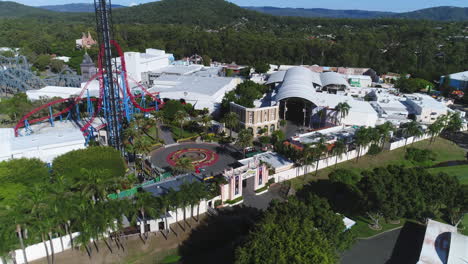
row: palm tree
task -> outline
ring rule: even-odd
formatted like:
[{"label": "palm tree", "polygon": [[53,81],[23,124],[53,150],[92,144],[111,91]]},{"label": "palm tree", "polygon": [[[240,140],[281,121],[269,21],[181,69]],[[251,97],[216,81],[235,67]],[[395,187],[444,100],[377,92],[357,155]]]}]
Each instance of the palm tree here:
[{"label": "palm tree", "polygon": [[183,126],[185,122],[188,115],[185,111],[181,110],[178,110],[174,115],[174,121],[180,125],[180,128],[179,137],[182,138]]},{"label": "palm tree", "polygon": [[168,204],[170,208],[170,211],[175,211],[176,217],[176,224],[177,222],[182,229],[182,227],[178,220],[178,208],[180,207],[181,203],[181,193],[173,190],[174,189],[170,189],[166,195],[167,199],[169,203]]},{"label": "palm tree", "polygon": [[155,134],[156,132],[156,138],[159,138],[159,127],[164,121],[164,112],[160,111],[154,111],[150,113],[154,119],[156,123]]},{"label": "palm tree", "polygon": [[434,123],[429,125],[428,128],[429,133],[431,136],[430,140],[430,144],[432,144],[434,142],[435,138],[438,134],[440,134],[444,127],[444,125],[440,120],[436,120]]},{"label": "palm tree", "polygon": [[332,150],[333,155],[337,156],[336,157],[335,164],[335,168],[336,168],[338,160],[338,158],[341,158],[344,153],[347,152],[347,146],[344,140],[342,139],[340,139],[336,141]]},{"label": "palm tree", "polygon": [[322,156],[327,150],[327,146],[323,137],[321,137],[319,141],[320,142],[314,143],[313,152],[313,156],[315,159],[316,165],[315,176],[319,175],[318,174],[318,168],[320,160]]},{"label": "palm tree", "polygon": [[88,169],[82,168],[81,171],[82,177],[77,181],[73,187],[81,191],[84,197],[87,197],[88,199],[92,199],[92,204],[96,204],[97,201],[101,201],[106,200],[110,190],[117,186],[118,180],[113,177],[109,177],[109,173],[107,170],[99,169]]},{"label": "palm tree", "polygon": [[183,208],[183,212],[184,228],[185,229],[187,221],[186,220],[186,209],[187,207],[190,203],[191,189],[189,184],[188,183],[184,183],[180,186],[180,190],[181,196],[180,195],[181,201],[181,207]]},{"label": "palm tree", "polygon": [[192,183],[192,189],[194,192],[197,199],[197,216],[196,220],[198,223],[199,219],[199,213],[200,205],[201,201],[207,198],[209,194],[207,190],[205,185],[201,182],[197,182],[199,181]]},{"label": "palm tree", "polygon": [[388,122],[388,121],[381,125],[375,127],[379,132],[381,140],[380,145],[381,148],[383,148],[385,144],[385,143],[389,141],[391,137],[391,135],[395,130],[395,129],[394,125],[390,122]]},{"label": "palm tree", "polygon": [[403,134],[405,138],[405,149],[406,147],[408,138],[411,137],[413,137],[413,142],[411,143],[415,143],[414,142],[415,137],[419,137],[419,136],[423,135],[423,131],[421,129],[419,125],[416,121],[414,121],[404,124],[403,129]]},{"label": "palm tree", "polygon": [[339,102],[335,107],[335,108],[337,115],[339,114],[340,118],[340,122],[342,125],[342,120],[348,115],[351,108],[351,106],[346,102]]},{"label": "palm tree", "polygon": [[357,160],[359,160],[360,154],[362,147],[367,146],[370,142],[369,130],[367,128],[363,127],[362,127],[358,129],[355,134],[355,143],[358,151],[357,156]]},{"label": "palm tree", "polygon": [[463,121],[461,118],[459,113],[453,113],[449,115],[447,124],[445,127],[445,131],[448,132],[453,133],[461,130],[463,125]]},{"label": "palm tree", "polygon": [[253,142],[253,137],[252,133],[248,130],[246,129],[244,129],[240,131],[238,135],[237,143],[243,150],[244,158],[245,156],[245,149],[248,147],[252,146]]},{"label": "palm tree", "polygon": [[210,115],[203,115],[200,120],[204,128],[205,135],[206,134],[208,134],[209,125],[211,124],[212,118]]},{"label": "palm tree", "polygon": [[225,123],[226,127],[230,129],[230,136],[232,139],[232,130],[236,129],[239,125],[240,123],[239,119],[239,115],[233,112],[229,112],[223,119],[222,123],[223,122]]},{"label": "palm tree", "polygon": [[186,173],[191,172],[195,170],[195,167],[191,159],[187,158],[179,158],[176,162],[176,164],[174,168],[172,169],[177,173]]},{"label": "palm tree", "polygon": [[151,216],[155,217],[157,212],[157,210],[153,207],[155,203],[155,199],[151,193],[141,190],[139,190],[134,197],[134,205],[139,212],[142,218],[143,222],[143,230],[145,238],[146,239],[148,238],[146,226],[146,222],[147,216]]}]

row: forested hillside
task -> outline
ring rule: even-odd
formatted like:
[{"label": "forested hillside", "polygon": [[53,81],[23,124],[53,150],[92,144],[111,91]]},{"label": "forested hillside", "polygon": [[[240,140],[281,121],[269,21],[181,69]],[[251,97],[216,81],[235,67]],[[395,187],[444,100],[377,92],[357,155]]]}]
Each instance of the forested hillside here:
[{"label": "forested hillside", "polygon": [[[468,63],[468,47],[466,39],[457,37],[466,35],[467,22],[452,23],[393,19],[384,19],[374,20],[277,17],[246,10],[222,0],[164,0],[162,1],[114,10],[115,37],[126,51],[142,51],[149,47],[163,49],[174,54],[178,58],[196,53],[209,56],[215,60],[243,64],[262,62],[282,64],[315,64],[335,66],[362,67],[370,67],[381,73],[389,71],[411,74],[429,80],[437,80],[441,74],[466,70]],[[54,54],[69,56],[73,58],[70,64],[74,67],[78,67],[83,52],[75,50],[75,39],[81,37],[81,32],[89,31],[96,37],[94,15],[89,13],[59,13],[38,9],[46,15],[38,17],[34,15],[17,18],[0,19],[0,46],[19,47],[34,61],[34,57],[40,54]],[[0,11],[6,5],[10,2],[0,2]],[[26,12],[37,12],[29,9]]]},{"label": "forested hillside", "polygon": [[340,10],[317,8],[281,8],[264,6],[266,7],[244,7],[244,8],[268,14],[279,16],[313,17],[334,18],[349,18],[364,19],[387,18],[395,18],[418,19],[442,21],[464,21],[468,20],[468,8],[454,7],[449,7],[445,6],[429,8],[408,12],[399,13],[361,10]]},{"label": "forested hillside", "polygon": [[310,17],[337,18],[352,18],[363,19],[380,18],[388,16],[395,14],[390,12],[368,11],[362,10],[339,10],[319,8],[282,8],[265,6],[263,7],[244,7],[244,8],[268,14],[280,16],[287,16]]},{"label": "forested hillside", "polygon": [[[52,5],[40,6],[40,8],[53,11],[60,12],[91,12],[91,13],[95,11],[95,7],[93,3],[88,3],[90,4],[84,3],[70,3],[72,4],[56,5]],[[112,8],[121,8],[126,6],[112,4]]]}]

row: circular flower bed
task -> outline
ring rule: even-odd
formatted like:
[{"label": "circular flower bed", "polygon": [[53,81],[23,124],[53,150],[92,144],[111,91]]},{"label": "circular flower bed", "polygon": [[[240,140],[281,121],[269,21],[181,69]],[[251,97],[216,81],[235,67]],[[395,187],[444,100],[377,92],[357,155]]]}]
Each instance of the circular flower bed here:
[{"label": "circular flower bed", "polygon": [[199,167],[209,166],[216,163],[218,160],[218,155],[214,152],[210,150],[206,149],[198,148],[189,148],[185,149],[178,150],[169,154],[166,159],[167,163],[171,165],[171,166],[175,166],[177,161],[181,158],[187,158],[191,160],[195,167],[201,168]]}]

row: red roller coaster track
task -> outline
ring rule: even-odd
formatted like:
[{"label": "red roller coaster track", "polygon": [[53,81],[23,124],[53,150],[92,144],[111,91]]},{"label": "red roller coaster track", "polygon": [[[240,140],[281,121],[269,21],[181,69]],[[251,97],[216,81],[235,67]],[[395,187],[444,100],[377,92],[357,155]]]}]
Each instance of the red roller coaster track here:
[{"label": "red roller coaster track", "polygon": [[[102,45],[98,58],[98,66],[99,72],[92,77],[85,85],[78,96],[75,98],[71,98],[61,99],[50,102],[35,109],[30,112],[23,117],[21,119],[14,128],[15,136],[18,136],[18,130],[25,126],[25,121],[28,121],[29,125],[47,120],[51,118],[50,114],[33,120],[28,120],[33,115],[51,106],[66,102],[70,102],[69,106],[61,111],[52,115],[52,119],[58,117],[72,110],[74,106],[84,99],[83,96],[90,83],[96,79],[98,79],[100,84],[99,93],[99,98],[95,99],[93,97],[92,101],[98,101],[97,108],[92,117],[82,126],[81,130],[85,136],[88,134],[88,130],[97,116],[101,112],[104,93],[104,88],[102,60],[104,53],[104,49]],[[115,47],[117,52],[120,57],[121,67],[121,72],[115,72],[119,74],[123,73],[124,85],[128,96],[134,107],[138,108],[141,112],[148,112],[155,111],[156,107],[149,108],[145,108],[139,105],[135,98],[141,97],[141,95],[137,96],[133,95],[129,86],[128,78],[126,69],[126,65],[123,52],[121,48],[116,41],[112,40],[111,44]],[[149,96],[160,105],[162,106],[163,102],[158,97],[151,93],[142,85],[132,79],[144,93],[144,94]],[[121,92],[123,93],[122,87],[116,82]],[[97,128],[98,129],[104,128],[105,123]]]}]

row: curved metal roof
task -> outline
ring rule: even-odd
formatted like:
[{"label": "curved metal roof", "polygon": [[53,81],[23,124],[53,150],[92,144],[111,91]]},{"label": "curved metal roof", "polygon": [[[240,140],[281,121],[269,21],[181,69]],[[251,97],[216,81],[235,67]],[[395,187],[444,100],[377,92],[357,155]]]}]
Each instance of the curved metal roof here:
[{"label": "curved metal roof", "polygon": [[349,87],[349,84],[341,74],[334,72],[325,72],[320,74],[321,82],[323,87],[329,85],[342,85],[346,87]]},{"label": "curved metal roof", "polygon": [[302,98],[312,101],[311,96],[316,93],[316,88],[315,90],[314,84],[321,85],[320,73],[313,72],[306,68],[302,67],[293,67],[286,72],[283,82],[280,87],[276,96],[277,101],[287,98],[295,97]]}]

